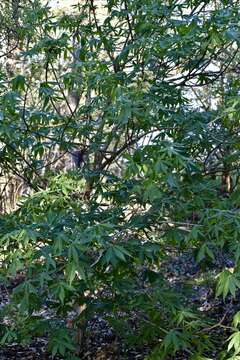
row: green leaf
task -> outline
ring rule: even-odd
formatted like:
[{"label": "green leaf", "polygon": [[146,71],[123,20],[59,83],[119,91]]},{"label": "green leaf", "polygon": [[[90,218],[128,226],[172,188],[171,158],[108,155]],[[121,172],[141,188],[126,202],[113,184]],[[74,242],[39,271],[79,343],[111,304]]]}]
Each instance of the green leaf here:
[{"label": "green leaf", "polygon": [[240,288],[240,282],[238,279],[238,275],[229,271],[230,270],[225,270],[219,274],[218,277],[217,289],[216,296],[224,295],[223,296],[224,300],[229,293],[234,297],[235,297],[237,289]]},{"label": "green leaf", "polygon": [[238,311],[234,316],[233,320],[233,324],[235,328],[239,325],[240,321],[240,311]]},{"label": "green leaf", "polygon": [[13,79],[12,80],[12,89],[15,91],[19,91],[23,90],[24,92],[26,81],[25,77],[21,75],[19,75],[17,76]]},{"label": "green leaf", "polygon": [[66,268],[66,276],[69,283],[71,285],[74,279],[75,279],[77,268],[74,262],[72,262],[68,264]]},{"label": "green leaf", "polygon": [[235,353],[236,356],[240,351],[240,331],[237,331],[233,333],[228,339],[229,342],[228,347],[228,352],[232,349],[234,349]]}]

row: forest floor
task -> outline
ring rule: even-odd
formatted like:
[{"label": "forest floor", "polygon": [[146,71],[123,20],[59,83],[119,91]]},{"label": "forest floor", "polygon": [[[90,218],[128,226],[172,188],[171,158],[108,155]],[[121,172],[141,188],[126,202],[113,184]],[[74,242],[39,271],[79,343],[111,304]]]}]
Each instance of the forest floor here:
[{"label": "forest floor", "polygon": [[[240,305],[237,301],[234,303],[227,300],[224,302],[220,299],[215,298],[210,279],[204,279],[204,274],[209,274],[209,269],[202,270],[195,261],[193,256],[188,254],[183,254],[179,256],[172,257],[165,265],[165,275],[174,288],[180,288],[187,285],[191,287],[192,293],[190,301],[194,303],[200,310],[210,318],[214,319],[215,323],[228,324],[231,322],[233,314],[240,309]],[[151,349],[145,346],[138,348],[129,347],[119,338],[104,317],[95,316],[88,324],[86,341],[84,346],[85,350],[81,357],[82,360],[142,360],[150,353]],[[47,351],[47,338],[37,338],[29,345],[24,347],[14,343],[10,346],[0,346],[0,360],[63,360],[58,357],[52,358]],[[225,257],[221,255],[212,268],[212,276],[219,268],[226,267],[233,267],[232,263]],[[8,301],[9,289],[0,286],[0,306]],[[185,353],[178,353],[168,359],[171,360],[188,360],[189,356]],[[208,356],[216,360],[218,356],[218,349]],[[213,331],[223,331],[221,328],[219,329],[213,329]],[[200,281],[196,282],[196,278],[203,279]]]}]

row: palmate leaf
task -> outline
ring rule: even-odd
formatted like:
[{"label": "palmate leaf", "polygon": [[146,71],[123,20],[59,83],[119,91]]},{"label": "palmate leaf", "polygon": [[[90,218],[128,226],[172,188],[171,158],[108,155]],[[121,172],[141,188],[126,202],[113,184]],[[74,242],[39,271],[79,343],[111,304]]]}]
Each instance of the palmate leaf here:
[{"label": "palmate leaf", "polygon": [[209,244],[204,243],[199,250],[197,256],[197,262],[201,262],[203,260],[207,257],[211,258],[213,261],[215,257],[213,252],[208,245]]},{"label": "palmate leaf", "polygon": [[195,320],[198,319],[197,315],[189,310],[188,310],[183,309],[179,311],[176,316],[176,321],[179,326],[182,323]]},{"label": "palmate leaf", "polygon": [[127,261],[127,257],[131,256],[129,252],[126,249],[119,245],[111,245],[107,250],[105,254],[102,258],[102,262],[108,264],[110,263],[115,266],[120,261],[125,262]]},{"label": "palmate leaf", "polygon": [[15,340],[17,339],[17,333],[13,330],[6,330],[4,334],[0,340],[0,344],[3,345],[10,343]]},{"label": "palmate leaf", "polygon": [[67,351],[69,350],[71,351],[75,351],[76,347],[72,338],[67,332],[66,329],[62,328],[63,329],[54,329],[54,332],[51,334],[49,343],[49,347],[54,357],[56,354],[60,354],[64,356]]},{"label": "palmate leaf", "polygon": [[12,81],[12,87],[13,91],[20,91],[25,89],[26,81],[25,77],[21,75],[19,75],[15,77]]},{"label": "palmate leaf", "polygon": [[225,270],[218,275],[218,280],[216,292],[216,296],[218,296],[222,295],[225,300],[226,296],[230,293],[233,297],[235,297],[237,289],[239,289],[240,287],[239,274],[232,272],[228,270]]},{"label": "palmate leaf", "polygon": [[229,341],[228,348],[227,350],[229,351],[233,349],[234,349],[235,355],[237,355],[240,351],[240,331],[237,331],[233,333],[228,339]]},{"label": "palmate leaf", "polygon": [[189,347],[189,334],[175,330],[171,330],[165,337],[163,340],[162,346],[168,354],[171,349],[171,353],[175,354],[179,349],[184,349]]},{"label": "palmate leaf", "polygon": [[232,251],[233,251],[236,263],[239,261],[240,257],[240,243],[237,241],[232,244],[231,245]]},{"label": "palmate leaf", "polygon": [[239,325],[240,321],[240,311],[238,311],[234,316],[233,320],[233,324],[235,328]]}]

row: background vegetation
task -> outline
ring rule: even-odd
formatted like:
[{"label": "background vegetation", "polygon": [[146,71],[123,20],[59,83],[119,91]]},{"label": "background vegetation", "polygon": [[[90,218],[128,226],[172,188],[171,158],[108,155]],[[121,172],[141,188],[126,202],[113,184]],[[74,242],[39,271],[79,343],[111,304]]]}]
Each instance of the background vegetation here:
[{"label": "background vegetation", "polygon": [[[0,122],[1,198],[0,238],[1,254],[1,284],[10,290],[8,302],[1,306],[1,345],[13,342],[27,343],[34,337],[48,336],[49,351],[69,359],[81,358],[87,324],[96,314],[105,316],[123,340],[149,348],[147,359],[217,359],[240,359],[240,316],[238,303],[240,283],[240,253],[239,122],[240,118],[239,81],[239,1],[224,0],[210,1],[188,0],[108,0],[104,2],[85,0],[63,12],[54,10],[37,0],[1,1],[0,10],[1,41],[0,46]],[[175,276],[167,270],[175,258],[181,258],[191,273],[190,256],[198,270],[191,276]],[[193,298],[201,299],[200,284],[207,285],[209,307],[200,306]],[[216,311],[217,300],[222,305],[220,313]],[[130,320],[134,314],[136,319],[134,327]],[[235,300],[234,312],[228,310]],[[11,285],[17,278],[17,286]],[[51,316],[45,316],[46,309]]]}]

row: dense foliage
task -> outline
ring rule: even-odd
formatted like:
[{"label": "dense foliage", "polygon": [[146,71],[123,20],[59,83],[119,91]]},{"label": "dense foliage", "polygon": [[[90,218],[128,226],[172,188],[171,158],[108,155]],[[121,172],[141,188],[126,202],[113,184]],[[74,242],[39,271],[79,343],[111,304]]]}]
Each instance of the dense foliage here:
[{"label": "dense foliage", "polygon": [[[9,303],[1,308],[1,344],[17,341],[26,343],[34,336],[48,335],[50,351],[75,360],[77,344],[73,332],[84,332],[87,322],[95,314],[104,314],[122,337],[132,344],[149,344],[152,349],[149,359],[166,359],[183,350],[190,359],[208,359],[216,347],[218,359],[240,359],[240,314],[236,314],[227,331],[214,334],[207,330],[222,325],[195,306],[191,299],[194,288],[186,284],[177,289],[165,273],[165,266],[171,257],[192,252],[201,268],[201,277],[208,279],[215,294],[225,301],[236,297],[240,288],[239,137],[240,104],[239,99],[239,1],[159,0],[112,0],[104,1],[84,0],[64,13],[55,13],[37,0],[2,2],[0,12],[2,36],[1,43],[0,144],[1,174],[3,181],[1,196],[3,202],[9,182],[16,181],[21,188],[15,209],[6,208],[0,219],[1,269],[1,283],[7,285],[21,273],[21,280],[10,295]],[[214,266],[220,253],[228,257],[228,265]],[[128,320],[132,311],[137,313],[138,323],[134,330]],[[67,319],[76,312],[70,327]],[[50,316],[43,316],[47,308]]]}]

